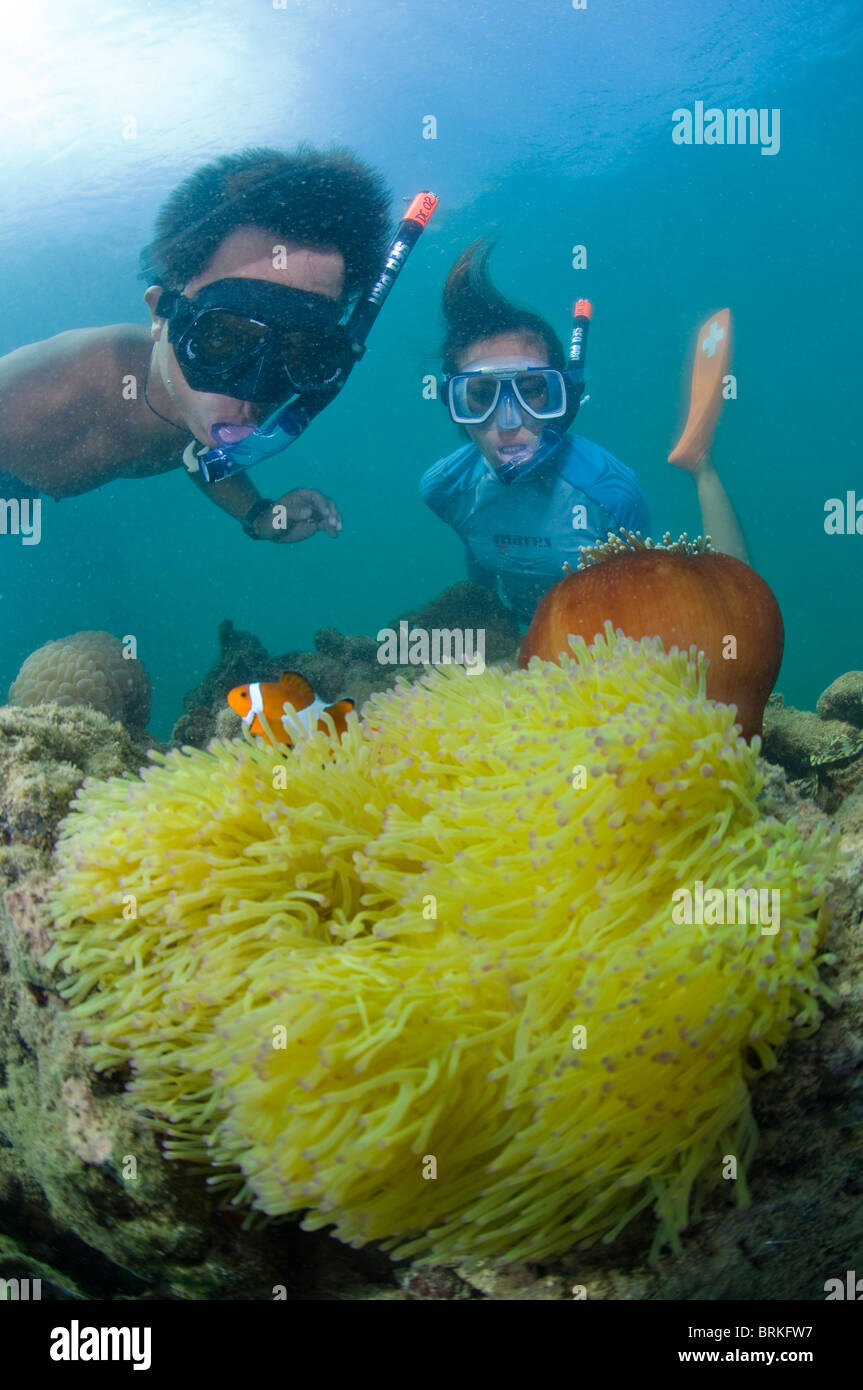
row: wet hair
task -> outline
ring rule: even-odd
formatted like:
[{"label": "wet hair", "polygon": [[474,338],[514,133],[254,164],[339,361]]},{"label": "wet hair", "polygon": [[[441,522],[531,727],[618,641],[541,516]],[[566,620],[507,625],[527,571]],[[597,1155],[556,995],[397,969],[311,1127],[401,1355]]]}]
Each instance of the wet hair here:
[{"label": "wet hair", "polygon": [[442,349],[443,369],[447,375],[457,372],[466,349],[478,340],[504,333],[517,332],[540,340],[548,352],[548,365],[562,371],[566,364],[563,346],[558,336],[550,325],[538,315],[514,305],[500,294],[490,279],[488,262],[495,243],[487,238],[480,238],[465,249],[454,263],[445,283],[442,300],[446,334]]},{"label": "wet hair", "polygon": [[265,229],[276,237],[319,247],[336,247],[345,261],[345,300],[373,281],[383,260],[389,238],[390,195],[382,177],[343,148],[323,152],[304,145],[289,153],[267,148],[251,148],[215,160],[197,169],[171,192],[157,216],[153,240],[141,254],[141,278],[177,292],[203,271],[222,242],[236,229],[250,224]]}]

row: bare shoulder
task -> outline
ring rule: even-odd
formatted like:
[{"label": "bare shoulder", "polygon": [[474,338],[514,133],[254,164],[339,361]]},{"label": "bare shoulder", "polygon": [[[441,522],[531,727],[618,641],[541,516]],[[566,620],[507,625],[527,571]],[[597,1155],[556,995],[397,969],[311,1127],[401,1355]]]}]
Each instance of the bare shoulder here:
[{"label": "bare shoulder", "polygon": [[128,405],[123,398],[123,379],[130,374],[138,379],[145,372],[151,340],[148,330],[132,323],[97,328],[75,329],[20,347],[0,359],[0,434],[4,441],[4,467],[23,480],[57,497],[84,490],[119,475],[125,454],[137,455],[142,449],[137,440],[128,438]]},{"label": "bare shoulder", "polygon": [[131,364],[147,351],[150,341],[149,330],[137,324],[119,324],[104,327],[67,330],[44,340],[22,346],[0,358],[0,392],[14,387],[17,393],[31,382],[37,382],[39,390],[52,392],[55,404],[66,388],[77,393],[85,380],[93,381],[93,368],[121,367],[127,363]]}]

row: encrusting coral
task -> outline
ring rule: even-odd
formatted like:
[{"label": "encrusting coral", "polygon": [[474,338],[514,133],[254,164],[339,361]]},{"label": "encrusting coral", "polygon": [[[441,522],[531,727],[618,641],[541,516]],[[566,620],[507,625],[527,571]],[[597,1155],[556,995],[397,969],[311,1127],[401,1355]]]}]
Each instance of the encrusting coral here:
[{"label": "encrusting coral", "polygon": [[[439,1263],[468,1258],[543,1259],[586,1240],[612,1239],[637,1212],[652,1206],[658,1220],[655,1249],[686,1227],[695,1180],[718,1180],[724,1154],[740,1159],[736,1196],[745,1198],[743,1167],[755,1143],[748,1082],[771,1067],[793,1026],[812,1031],[819,1022],[821,906],[836,843],[818,831],[809,838],[760,811],[757,748],[741,739],[729,707],[706,700],[704,658],[625,638],[609,628],[590,648],[578,639],[572,659],[470,677],[461,667],[435,670],[410,687],[374,697],[338,744],[317,730],[290,753],[247,740],[160,758],[137,785],[117,780],[85,786],[61,833],[53,906],[58,933],[53,956],[70,975],[63,989],[100,1069],[131,1061],[133,1099],[167,1130],[169,1153],[214,1164],[215,1178],[271,1216],[305,1209],[305,1229],[325,1228],[355,1246],[371,1241]],[[700,881],[706,888],[776,890],[781,896],[781,928],[770,935],[754,922],[679,925],[672,914],[673,894]]]},{"label": "encrusting coral", "polygon": [[123,644],[110,633],[103,631],[82,631],[45,644],[27,657],[9,691],[9,704],[21,706],[31,706],[52,703],[62,706],[87,706],[123,723],[132,730],[145,730],[149,718],[151,690],[149,678],[141,660],[126,657]]},{"label": "encrusting coral", "polygon": [[821,718],[826,720],[835,719],[845,721],[863,730],[863,671],[850,671],[841,675],[822,692],[817,703],[817,712]]},{"label": "encrusting coral", "polygon": [[51,704],[25,709],[13,706],[0,707],[0,888],[21,878],[29,869],[49,869],[58,824],[68,812],[70,800],[86,778],[103,778],[136,774],[154,741],[140,732],[135,737],[117,723],[111,723],[104,715],[82,707],[68,708]]}]

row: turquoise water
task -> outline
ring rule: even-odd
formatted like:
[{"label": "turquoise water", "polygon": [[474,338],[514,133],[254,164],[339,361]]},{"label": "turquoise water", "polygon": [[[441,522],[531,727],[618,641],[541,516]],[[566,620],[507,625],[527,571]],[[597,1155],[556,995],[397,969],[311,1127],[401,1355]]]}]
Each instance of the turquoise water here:
[{"label": "turquoise water", "polygon": [[[373,333],[367,357],[340,398],[289,453],[254,470],[254,482],[266,495],[310,485],[334,498],[344,517],[343,534],[280,547],[253,544],[178,472],[44,505],[39,546],[0,534],[0,693],[28,653],[46,641],[87,627],[134,635],[154,685],[153,732],[167,737],[187,691],[212,664],[220,619],[253,629],[271,650],[308,647],[318,626],[373,633],[390,618],[464,576],[461,545],[417,500],[418,476],[460,440],[439,404],[422,399],[422,377],[438,368],[440,290],[448,267],[464,244],[491,229],[501,233],[493,270],[502,290],[553,320],[564,337],[572,298],[589,294],[596,306],[590,349],[591,395],[577,428],[635,468],[650,499],[655,532],[700,529],[693,486],[664,461],[686,411],[689,356],[698,322],[726,303],[734,315],[738,399],[725,407],[713,454],[748,538],[751,560],[777,592],[786,622],[786,655],[779,685],[790,702],[809,707],[837,673],[863,666],[863,536],[826,536],[823,504],[862,485],[858,449],[860,242],[860,4],[673,3],[548,0],[495,3],[290,0],[284,6],[216,2],[103,10],[90,3],[31,9],[4,22],[8,60],[0,97],[5,156],[0,237],[5,309],[0,325],[0,353],[73,327],[146,320],[136,262],[159,205],[175,183],[208,159],[250,144],[345,143],[384,172],[398,200],[431,186],[441,204]],[[678,146],[671,141],[672,111],[698,102],[781,111],[781,147],[773,157],[754,147]],[[588,248],[587,270],[571,268],[576,243]],[[437,140],[422,139],[426,115],[437,117]]]}]

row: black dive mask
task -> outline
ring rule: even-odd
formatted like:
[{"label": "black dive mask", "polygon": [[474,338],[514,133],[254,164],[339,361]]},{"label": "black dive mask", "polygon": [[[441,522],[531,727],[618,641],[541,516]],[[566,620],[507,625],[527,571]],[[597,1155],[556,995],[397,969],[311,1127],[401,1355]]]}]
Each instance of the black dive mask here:
[{"label": "black dive mask", "polygon": [[185,380],[192,389],[251,402],[275,402],[299,392],[339,390],[356,359],[347,335],[340,323],[343,307],[329,298],[268,281],[238,277],[223,279],[204,286],[192,299],[171,291],[162,292],[155,313],[168,320],[168,337]]}]

